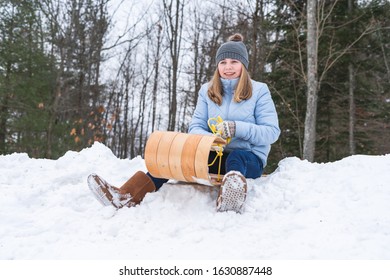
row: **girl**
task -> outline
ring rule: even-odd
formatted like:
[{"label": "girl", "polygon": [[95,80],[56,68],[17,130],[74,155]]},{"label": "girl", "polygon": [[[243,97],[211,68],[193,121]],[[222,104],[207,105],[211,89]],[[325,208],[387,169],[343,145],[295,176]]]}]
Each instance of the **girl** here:
[{"label": "girl", "polygon": [[[242,212],[246,197],[247,185],[246,178],[257,178],[261,176],[272,144],[278,139],[280,132],[276,110],[269,90],[266,84],[252,80],[247,71],[249,62],[247,49],[243,42],[243,36],[237,33],[231,36],[228,41],[220,46],[216,55],[217,68],[210,82],[201,87],[195,111],[189,127],[189,133],[198,134],[211,134],[208,124],[208,119],[220,116],[224,121],[216,125],[217,130],[222,138],[231,140],[224,150],[222,169],[224,175],[217,200],[217,211],[229,211]],[[113,187],[93,173],[88,180],[90,188],[98,200],[105,205],[112,205],[118,208],[125,206],[132,206],[140,203],[145,194],[160,188],[168,180],[157,178],[139,171],[120,188]],[[211,166],[210,173],[217,173]],[[210,158],[214,158],[213,152],[210,152]]]}]

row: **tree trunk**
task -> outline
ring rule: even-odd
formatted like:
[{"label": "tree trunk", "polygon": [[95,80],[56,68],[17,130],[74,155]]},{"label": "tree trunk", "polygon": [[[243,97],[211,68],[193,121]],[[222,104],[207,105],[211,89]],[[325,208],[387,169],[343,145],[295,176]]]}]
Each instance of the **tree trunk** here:
[{"label": "tree trunk", "polygon": [[47,145],[46,150],[46,157],[48,158],[52,158],[53,154],[53,147],[52,145],[54,141],[54,127],[58,112],[59,101],[60,101],[62,89],[62,84],[61,80],[63,73],[63,55],[61,50],[61,62],[58,71],[56,79],[56,83],[55,90],[52,102],[50,105],[49,116],[49,118],[47,130],[47,137],[46,141]]},{"label": "tree trunk", "polygon": [[350,62],[348,67],[348,71],[349,81],[348,80],[349,86],[349,151],[350,155],[354,155],[356,152],[356,148],[354,135],[355,121],[355,105],[354,90],[355,86],[354,71],[354,67],[352,63]]},{"label": "tree trunk", "polygon": [[[353,156],[356,152],[356,147],[354,133],[356,120],[355,119],[355,102],[354,91],[355,87],[354,70],[354,66],[352,62],[352,56],[351,58],[348,67],[348,77],[349,99],[349,154]],[[352,18],[353,8],[354,4],[354,0],[348,0],[348,13],[351,18]]]},{"label": "tree trunk", "polygon": [[311,162],[314,160],[316,133],[316,116],[317,112],[318,90],[317,70],[318,44],[317,24],[316,20],[317,8],[317,0],[308,0],[307,3],[307,106],[305,120],[303,151],[303,158]]},{"label": "tree trunk", "polygon": [[155,129],[156,124],[156,118],[157,98],[157,93],[159,77],[160,54],[161,42],[161,37],[162,27],[158,22],[157,27],[157,46],[155,60],[155,72],[153,84],[152,95],[152,131],[156,130]]},{"label": "tree trunk", "polygon": [[173,131],[176,129],[177,102],[177,83],[179,71],[179,63],[181,42],[181,38],[183,27],[183,14],[184,4],[180,0],[176,0],[175,9],[174,13],[172,10],[173,0],[171,0],[168,4],[167,1],[163,1],[165,13],[166,18],[168,27],[170,48],[170,52],[172,64],[172,77],[170,81],[171,86],[170,89],[170,98],[169,111],[168,126],[168,130]]},{"label": "tree trunk", "polygon": [[7,126],[8,110],[8,106],[9,96],[7,93],[0,101],[0,154],[5,154],[6,152],[6,142]]}]

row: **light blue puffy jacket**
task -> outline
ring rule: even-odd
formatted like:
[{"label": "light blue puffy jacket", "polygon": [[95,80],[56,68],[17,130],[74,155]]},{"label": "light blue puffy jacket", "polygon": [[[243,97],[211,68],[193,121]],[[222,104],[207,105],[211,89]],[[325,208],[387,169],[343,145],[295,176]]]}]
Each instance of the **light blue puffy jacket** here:
[{"label": "light blue puffy jacket", "polygon": [[189,128],[189,133],[196,134],[212,134],[207,122],[209,118],[221,116],[224,121],[235,121],[236,125],[236,130],[235,135],[225,149],[228,152],[236,149],[251,151],[259,157],[265,167],[272,143],[276,142],[280,134],[277,113],[269,90],[266,84],[252,80],[253,93],[251,98],[238,103],[233,100],[233,96],[234,90],[238,82],[238,78],[230,80],[221,78],[224,93],[222,105],[220,106],[213,102],[208,96],[207,92],[208,88],[208,84],[204,84],[200,89],[197,104]]}]

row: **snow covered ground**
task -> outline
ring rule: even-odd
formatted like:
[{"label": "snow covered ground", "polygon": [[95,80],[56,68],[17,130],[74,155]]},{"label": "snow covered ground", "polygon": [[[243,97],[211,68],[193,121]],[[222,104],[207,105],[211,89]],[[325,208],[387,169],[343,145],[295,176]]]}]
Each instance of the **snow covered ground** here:
[{"label": "snow covered ground", "polygon": [[217,213],[215,209],[216,188],[183,184],[166,184],[156,193],[148,194],[142,204],[136,207],[118,210],[101,206],[90,193],[86,183],[87,176],[94,171],[112,184],[120,185],[138,170],[145,170],[145,164],[141,156],[130,160],[117,159],[105,145],[96,143],[91,147],[75,153],[70,151],[57,160],[31,159],[25,154],[0,155],[0,260],[45,260],[154,259],[227,259],[261,259],[280,260],[313,259],[390,260],[390,155],[380,156],[356,155],[336,162],[323,164],[311,163],[295,158],[282,159],[276,172],[265,177],[248,181],[249,190],[245,214]]}]

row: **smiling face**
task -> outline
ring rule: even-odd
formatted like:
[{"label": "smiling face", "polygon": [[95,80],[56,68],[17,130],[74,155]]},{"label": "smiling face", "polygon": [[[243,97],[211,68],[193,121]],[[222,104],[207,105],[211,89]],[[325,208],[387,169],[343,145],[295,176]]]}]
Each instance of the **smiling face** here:
[{"label": "smiling face", "polygon": [[226,59],[221,60],[218,64],[218,70],[221,77],[225,79],[234,79],[240,77],[242,70],[242,64],[239,60],[226,58],[228,59]]}]

